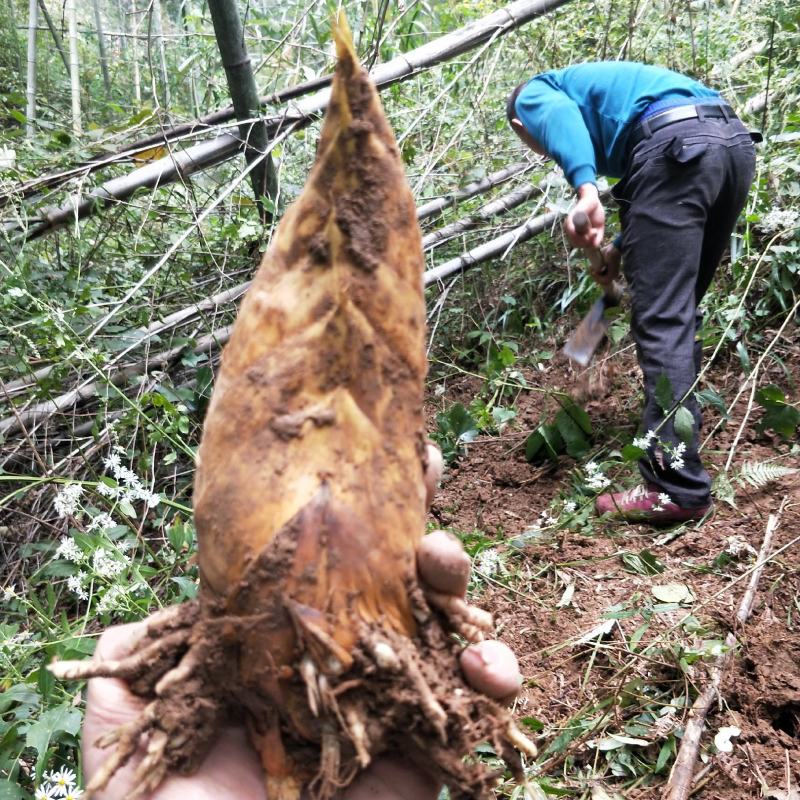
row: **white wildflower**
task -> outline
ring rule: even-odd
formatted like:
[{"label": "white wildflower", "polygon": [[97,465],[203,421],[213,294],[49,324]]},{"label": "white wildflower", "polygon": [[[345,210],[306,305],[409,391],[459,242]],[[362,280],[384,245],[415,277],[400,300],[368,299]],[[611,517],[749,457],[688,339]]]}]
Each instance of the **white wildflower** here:
[{"label": "white wildflower", "polygon": [[116,543],[117,548],[120,553],[126,553],[133,549],[135,545],[134,541],[127,539],[123,539]]},{"label": "white wildflower", "polygon": [[477,571],[485,575],[492,576],[496,574],[500,569],[500,557],[498,551],[492,547],[484,550],[479,554],[476,567]]},{"label": "white wildflower", "polygon": [[564,504],[564,512],[568,514],[574,513],[577,507],[576,503],[573,501],[566,501]]},{"label": "white wildflower", "polygon": [[12,298],[19,298],[24,296],[25,292],[22,288],[18,287],[10,287],[7,291],[7,295]]},{"label": "white wildflower", "polygon": [[115,452],[111,452],[104,460],[104,466],[116,476],[117,472],[121,467],[121,459],[119,454]]},{"label": "white wildflower", "polygon": [[70,591],[72,591],[80,600],[88,600],[88,595],[83,585],[87,577],[86,571],[79,571],[77,575],[67,577],[67,585]]},{"label": "white wildflower", "polygon": [[681,470],[684,466],[684,456],[686,449],[685,443],[681,442],[675,445],[670,454],[670,467],[675,470]]},{"label": "white wildflower", "polygon": [[67,485],[59,492],[54,501],[54,506],[56,511],[60,517],[74,516],[80,510],[79,499],[83,492],[83,488],[81,484],[74,483]]},{"label": "white wildflower", "polygon": [[115,498],[119,496],[120,491],[119,487],[113,487],[101,482],[96,486],[96,491],[102,496],[110,498]]},{"label": "white wildflower", "polygon": [[57,771],[54,771],[44,776],[45,780],[49,781],[56,790],[56,796],[64,796],[76,785],[76,775],[74,771],[67,768],[63,768]]},{"label": "white wildflower", "polygon": [[58,787],[54,787],[50,783],[46,783],[39,786],[36,790],[34,796],[34,800],[54,800],[57,796]]},{"label": "white wildflower", "polygon": [[602,472],[599,466],[594,462],[588,462],[585,467],[585,471],[587,476],[587,480],[586,484],[588,488],[597,491],[601,490],[610,485],[610,481]]},{"label": "white wildflower", "polygon": [[72,537],[68,536],[61,537],[60,544],[55,553],[54,557],[59,560],[59,558],[78,563],[84,559],[84,555]]},{"label": "white wildflower", "polygon": [[127,594],[126,590],[122,587],[118,585],[114,585],[107,590],[96,607],[99,614],[105,614],[120,609],[122,605],[122,601],[126,598]]},{"label": "white wildflower", "polygon": [[94,551],[93,560],[93,569],[99,576],[110,579],[115,577],[124,570],[127,565],[127,559],[118,560],[114,558],[110,551],[101,547]]},{"label": "white wildflower", "polygon": [[117,523],[114,520],[111,515],[105,512],[102,512],[95,516],[87,527],[87,533],[96,530],[104,531],[115,527]]},{"label": "white wildflower", "polygon": [[76,786],[70,789],[65,795],[64,793],[62,800],[78,800],[84,795],[84,791]]},{"label": "white wildflower", "polygon": [[669,505],[672,501],[670,497],[667,493],[661,492],[658,496],[658,500],[659,504],[664,505]]},{"label": "white wildflower", "polygon": [[16,591],[14,584],[10,584],[2,588],[2,596],[4,601],[10,601],[19,597]]}]

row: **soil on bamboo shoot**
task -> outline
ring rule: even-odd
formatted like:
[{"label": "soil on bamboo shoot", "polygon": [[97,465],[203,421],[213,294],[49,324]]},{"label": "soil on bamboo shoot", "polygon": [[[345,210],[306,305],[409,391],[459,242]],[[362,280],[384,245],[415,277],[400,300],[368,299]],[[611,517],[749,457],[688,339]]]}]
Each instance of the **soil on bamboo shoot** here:
[{"label": "soil on bamboo shoot", "polygon": [[145,798],[169,771],[191,772],[228,716],[246,719],[252,742],[262,758],[270,800],[294,800],[306,784],[313,798],[327,800],[380,754],[397,748],[439,776],[457,798],[490,797],[494,778],[480,762],[463,758],[486,739],[519,772],[518,747],[529,747],[505,710],[467,686],[457,668],[459,648],[451,633],[478,642],[491,627],[489,616],[454,598],[422,590],[416,579],[415,553],[425,526],[423,391],[426,368],[421,236],[398,149],[374,88],[356,60],[346,23],[335,31],[339,59],[316,161],[302,194],[285,215],[241,309],[223,360],[204,428],[195,487],[201,590],[199,600],[156,618],[130,658],[120,662],[56,666],[63,676],[119,675],[151,703],[140,721],[103,742],[116,750],[89,788],[95,791],[134,752],[142,732],[151,735],[136,796]]}]

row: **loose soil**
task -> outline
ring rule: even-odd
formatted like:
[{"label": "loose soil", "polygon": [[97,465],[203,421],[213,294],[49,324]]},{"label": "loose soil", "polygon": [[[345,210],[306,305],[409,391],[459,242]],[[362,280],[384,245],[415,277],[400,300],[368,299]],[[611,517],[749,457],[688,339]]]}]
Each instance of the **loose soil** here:
[{"label": "loose soil", "polygon": [[[719,703],[709,715],[693,796],[702,800],[740,800],[767,796],[796,797],[767,791],[796,791],[800,781],[800,585],[797,536],[800,532],[800,483],[794,475],[757,490],[737,486],[735,507],[720,501],[708,520],[669,530],[623,523],[598,522],[582,531],[553,531],[530,538],[521,548],[512,541],[533,527],[543,510],[558,506],[579,479],[579,464],[565,455],[557,464],[533,465],[524,460],[524,440],[542,418],[558,409],[540,390],[518,396],[514,429],[499,436],[478,438],[447,472],[431,513],[434,524],[459,532],[468,544],[487,540],[500,554],[505,571],[475,582],[471,599],[494,613],[500,637],[516,650],[526,682],[514,710],[518,718],[533,717],[545,724],[538,741],[543,751],[578,713],[606,698],[616,698],[609,708],[617,718],[593,738],[618,732],[637,706],[628,695],[664,691],[664,698],[695,696],[708,679],[710,661],[697,661],[686,674],[677,667],[675,652],[708,639],[723,640],[731,628],[755,558],[753,553],[714,567],[732,536],[759,551],[769,517],[786,500],[772,552],[792,543],[764,569],[751,618],[739,636],[742,646],[722,684]],[[584,402],[596,432],[595,444],[601,454],[628,443],[635,434],[640,389],[636,359],[629,349],[603,360],[579,376],[557,359],[541,372],[525,375],[532,386],[567,391]],[[597,648],[593,642],[576,646],[575,641],[603,621],[603,613],[617,604],[633,607],[653,604],[651,586],[673,582],[688,585],[695,600],[677,610],[654,614],[638,648],[630,646],[630,637],[643,620],[640,615],[620,620]],[[581,767],[602,775],[606,754],[590,746],[591,731],[548,759],[544,768],[567,779]],[[755,430],[760,411],[756,405],[737,444],[734,467],[787,453],[788,445]],[[726,426],[714,431],[703,456],[713,477],[723,467],[747,408],[747,391]],[[467,403],[481,391],[481,380],[466,375],[447,381],[434,378],[436,402],[429,405],[429,417],[457,401]],[[621,553],[637,553],[647,548],[666,566],[662,574],[652,577],[625,571]],[[668,775],[668,766],[656,776],[644,769],[645,779],[626,789],[623,796],[632,800],[659,799]],[[730,398],[742,379],[734,365],[714,365],[709,382]],[[716,752],[711,741],[722,725],[741,728],[730,754]],[[782,353],[789,376],[800,374],[800,349],[789,346]],[[664,741],[656,736],[638,755],[652,766]],[[687,634],[678,623],[691,611],[705,629],[698,635]],[[641,658],[642,646],[660,637],[665,647]],[[786,385],[786,373],[762,376],[759,382]],[[720,418],[706,412],[705,432],[713,430]],[[569,583],[575,584],[571,603],[559,603]],[[688,711],[679,707],[674,717],[679,732]],[[612,777],[605,788],[610,795],[618,786]],[[622,485],[632,485],[636,477],[631,471]],[[791,457],[778,463],[796,467]]]}]

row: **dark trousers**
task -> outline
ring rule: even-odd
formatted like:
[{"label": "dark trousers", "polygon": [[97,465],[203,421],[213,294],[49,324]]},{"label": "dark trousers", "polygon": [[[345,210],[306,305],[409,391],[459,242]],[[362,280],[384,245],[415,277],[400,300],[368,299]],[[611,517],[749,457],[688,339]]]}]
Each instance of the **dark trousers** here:
[{"label": "dark trousers", "polygon": [[694,417],[694,434],[682,457],[683,465],[655,440],[651,441],[647,458],[640,461],[641,476],[683,507],[694,508],[709,503],[711,481],[699,458],[697,440],[702,420],[692,387],[701,368],[702,347],[696,337],[703,320],[697,308],[713,277],[747,197],[755,168],[755,153],[750,134],[736,118],[681,121],[665,127],[638,143],[631,154],[626,173],[612,191],[620,207],[623,264],[632,299],[631,329],[644,379],[645,399],[642,431],[657,430],[658,440],[676,448],[680,441],[673,428],[673,417],[667,421],[655,394],[657,382],[663,373],[669,379],[676,404],[689,391],[684,403]]}]

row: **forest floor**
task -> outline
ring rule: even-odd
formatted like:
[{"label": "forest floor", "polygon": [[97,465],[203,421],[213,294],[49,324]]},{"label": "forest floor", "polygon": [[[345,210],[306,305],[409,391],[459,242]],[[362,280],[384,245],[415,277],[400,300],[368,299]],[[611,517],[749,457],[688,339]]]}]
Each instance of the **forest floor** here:
[{"label": "forest floor", "polygon": [[[515,713],[532,732],[545,756],[542,772],[558,787],[575,789],[567,796],[648,800],[661,796],[691,702],[709,679],[710,669],[734,621],[770,517],[783,506],[769,561],[761,577],[751,617],[738,636],[741,646],[723,679],[718,703],[710,711],[692,796],[704,800],[737,800],[766,797],[797,800],[800,774],[800,482],[794,474],[760,489],[737,485],[734,505],[719,501],[708,519],[668,529],[605,521],[592,516],[592,497],[575,491],[580,465],[566,455],[558,463],[535,466],[525,461],[525,437],[550,410],[546,393],[522,392],[516,400],[518,432],[476,439],[447,471],[432,510],[432,524],[457,532],[476,561],[471,600],[493,612],[500,637],[516,650],[525,680]],[[582,399],[595,427],[595,442],[605,450],[632,441],[640,392],[635,356],[628,350],[578,376],[556,359],[536,375],[525,375],[531,385],[562,390]],[[770,459],[788,451],[787,444],[755,430],[760,411],[756,406],[737,443],[735,463]],[[749,403],[746,391],[725,427],[716,428],[703,453],[712,476],[722,469]],[[478,377],[461,376],[436,388],[430,415],[456,401],[467,403],[481,389]],[[732,365],[712,368],[708,380],[731,398],[743,378]],[[800,350],[795,343],[781,353],[789,375],[800,375]],[[716,733],[727,726],[740,729],[725,753],[712,744]],[[577,501],[573,516],[583,524],[563,525],[570,498]],[[625,467],[624,487],[636,482],[635,468]],[[720,418],[707,412],[704,429],[711,432]]]}]

